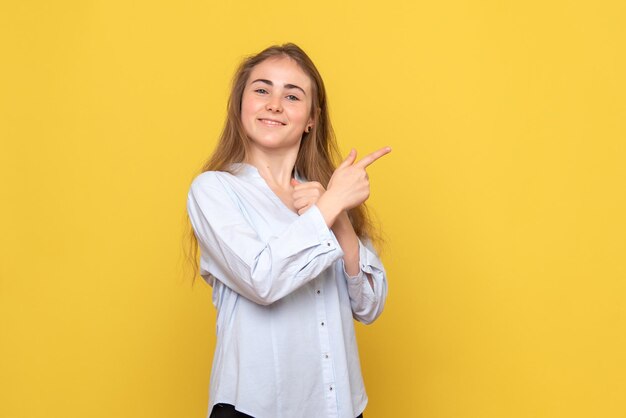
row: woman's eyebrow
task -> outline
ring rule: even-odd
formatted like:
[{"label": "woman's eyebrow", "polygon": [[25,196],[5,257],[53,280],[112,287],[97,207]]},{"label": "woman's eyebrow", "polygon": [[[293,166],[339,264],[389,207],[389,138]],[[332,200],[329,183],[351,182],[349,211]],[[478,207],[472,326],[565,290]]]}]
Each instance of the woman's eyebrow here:
[{"label": "woman's eyebrow", "polygon": [[[300,87],[296,85],[292,84],[286,84],[283,86],[287,89],[299,89],[306,97],[306,94],[304,90]],[[273,86],[273,82],[269,80],[265,79],[257,79],[251,82],[251,84],[252,84],[256,82],[261,82],[266,84],[270,86]]]}]

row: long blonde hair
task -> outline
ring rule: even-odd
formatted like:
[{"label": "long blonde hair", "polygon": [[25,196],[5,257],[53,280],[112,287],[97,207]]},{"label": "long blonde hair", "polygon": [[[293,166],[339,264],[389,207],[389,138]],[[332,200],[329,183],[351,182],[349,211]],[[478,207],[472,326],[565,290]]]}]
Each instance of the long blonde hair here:
[{"label": "long blonde hair", "polygon": [[[303,134],[295,165],[298,172],[309,181],[317,181],[326,188],[340,158],[339,151],[329,116],[326,92],[322,78],[312,61],[302,49],[293,43],[270,46],[259,53],[244,59],[235,73],[228,102],[226,121],[215,150],[203,166],[201,172],[210,171],[224,171],[231,172],[231,164],[246,161],[249,141],[241,122],[241,109],[243,93],[250,74],[254,67],[267,59],[287,57],[295,61],[310,78],[312,82],[312,116],[314,123],[311,132]],[[377,243],[380,239],[378,232],[373,225],[365,204],[363,204],[350,210],[348,214],[357,235],[363,239],[369,239]],[[187,256],[193,267],[193,276],[194,282],[198,272],[198,241],[187,217]]]}]

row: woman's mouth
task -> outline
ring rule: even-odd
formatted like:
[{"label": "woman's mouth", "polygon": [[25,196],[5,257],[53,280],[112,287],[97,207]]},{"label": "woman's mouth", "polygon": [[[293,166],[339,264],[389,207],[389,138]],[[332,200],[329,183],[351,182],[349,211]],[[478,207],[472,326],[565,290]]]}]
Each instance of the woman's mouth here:
[{"label": "woman's mouth", "polygon": [[283,126],[286,124],[279,121],[271,119],[260,118],[259,121],[264,124],[270,126]]}]

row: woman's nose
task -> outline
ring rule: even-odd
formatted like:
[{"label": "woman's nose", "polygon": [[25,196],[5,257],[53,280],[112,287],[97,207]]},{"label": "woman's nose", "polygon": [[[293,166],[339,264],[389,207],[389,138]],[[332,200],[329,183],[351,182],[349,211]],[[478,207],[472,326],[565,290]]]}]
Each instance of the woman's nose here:
[{"label": "woman's nose", "polygon": [[282,108],[278,99],[273,99],[269,101],[266,106],[266,110],[273,112],[281,112],[282,110]]}]

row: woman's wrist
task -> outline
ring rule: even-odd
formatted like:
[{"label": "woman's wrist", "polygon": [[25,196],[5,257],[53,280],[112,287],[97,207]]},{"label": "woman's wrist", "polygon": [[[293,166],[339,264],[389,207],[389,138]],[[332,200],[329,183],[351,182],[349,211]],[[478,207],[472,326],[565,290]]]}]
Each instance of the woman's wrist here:
[{"label": "woman's wrist", "polygon": [[327,191],[320,197],[316,204],[318,208],[322,214],[328,227],[332,228],[337,220],[344,210],[339,203],[339,200],[334,198],[332,194]]},{"label": "woman's wrist", "polygon": [[348,211],[342,210],[340,214],[338,215],[332,228],[335,233],[340,233],[343,231],[348,231],[353,228],[348,215]]},{"label": "woman's wrist", "polygon": [[344,268],[346,273],[350,276],[355,276],[360,272],[359,261],[359,241],[349,218],[347,211],[343,210],[337,217],[333,226],[332,229],[344,253]]}]

